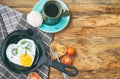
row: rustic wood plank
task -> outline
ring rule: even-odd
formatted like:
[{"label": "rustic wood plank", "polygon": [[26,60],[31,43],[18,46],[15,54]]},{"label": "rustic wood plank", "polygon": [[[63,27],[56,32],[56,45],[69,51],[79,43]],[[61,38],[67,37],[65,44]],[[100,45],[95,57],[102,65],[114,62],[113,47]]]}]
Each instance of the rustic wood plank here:
[{"label": "rustic wood plank", "polygon": [[[80,0],[78,3],[78,0],[73,0],[71,1],[66,1],[72,13],[71,14],[71,18],[72,18],[69,25],[66,29],[61,32],[57,33],[55,36],[55,40],[66,46],[66,47],[71,46],[75,47],[76,51],[76,55],[77,56],[73,57],[74,62],[73,65],[77,67],[79,69],[79,72],[78,76],[74,77],[71,77],[71,79],[86,79],[84,78],[93,79],[106,79],[110,78],[113,79],[115,78],[116,79],[120,77],[120,75],[117,76],[113,73],[109,72],[109,70],[113,70],[111,71],[115,72],[120,68],[120,64],[119,55],[120,57],[119,50],[120,49],[119,46],[120,40],[119,36],[120,36],[119,30],[120,30],[119,26],[120,26],[119,22],[120,16],[119,14],[120,10],[120,5],[119,7],[120,1],[116,0],[93,0]],[[86,72],[90,70],[95,71],[94,76],[93,74],[92,76],[90,72]],[[83,75],[85,72],[87,76]],[[83,72],[80,71],[81,70],[83,70]],[[74,9],[73,7],[74,4]],[[110,75],[112,76],[107,76]],[[116,71],[115,69],[116,67]]]},{"label": "rustic wood plank", "polygon": [[[73,64],[79,69],[87,69],[85,70],[91,69],[89,70],[93,69],[97,69],[104,68],[104,69],[108,68],[109,64],[115,64],[114,67],[120,67],[119,54],[120,49],[119,51],[120,46],[119,48],[120,39],[119,35],[117,36],[115,35],[120,34],[120,33],[116,33],[120,31],[117,31],[117,26],[116,29],[109,28],[112,30],[105,30],[101,29],[99,30],[96,28],[92,29],[94,28],[87,28],[92,30],[86,30],[86,31],[81,29],[75,28],[71,30],[70,29],[66,29],[70,31],[65,31],[70,33],[65,33],[65,32],[61,34],[61,33],[56,34],[55,39],[56,40],[60,40],[58,41],[66,46],[66,47],[71,46],[75,47],[77,56],[73,58],[75,62]],[[107,29],[109,29],[108,27]],[[82,32],[83,30],[83,34]],[[76,38],[77,36],[77,40]]]},{"label": "rustic wood plank", "polygon": [[[70,79],[119,79],[120,77],[120,70],[118,69],[107,69],[105,70],[93,70],[95,71],[91,70],[86,71],[84,70],[80,70],[78,75],[74,77],[70,77]],[[50,79],[63,79],[63,77],[61,73],[54,69],[52,69],[53,71],[51,73],[56,75],[50,75]]]},{"label": "rustic wood plank", "polygon": [[[77,27],[97,27],[110,26],[114,26],[114,25],[118,26],[120,25],[119,23],[119,19],[120,5],[119,7],[120,1],[116,0],[108,0],[110,1],[106,0],[83,0],[85,1],[81,0],[80,1],[74,0],[70,0],[72,1],[66,1],[66,2],[68,5],[72,13],[71,13],[73,21],[72,19],[72,26]],[[74,4],[74,9],[73,7]]]},{"label": "rustic wood plank", "polygon": [[[55,36],[54,40],[59,42],[67,47],[69,46],[73,46],[76,50],[76,55],[72,57],[74,62],[73,61],[73,65],[77,67],[79,71],[79,74],[75,77],[70,77],[70,79],[120,79],[120,33],[120,0],[63,0],[68,6],[70,10],[71,14],[71,20],[68,26],[62,31],[55,34]],[[32,8],[38,0],[0,0],[0,3],[11,7],[17,10],[25,13],[29,13],[32,9]],[[62,73],[52,68],[51,67],[50,75],[50,79],[63,79],[63,77]]]},{"label": "rustic wood plank", "polygon": [[0,3],[6,5],[7,5],[13,8],[15,7],[16,8],[29,8],[27,7],[32,8],[34,5],[38,0],[33,0],[35,1],[31,0],[0,0]]},{"label": "rustic wood plank", "polygon": [[28,13],[32,10],[33,6],[39,1],[37,0],[32,1],[34,0],[0,0],[0,3],[4,5],[6,5],[21,12]]}]

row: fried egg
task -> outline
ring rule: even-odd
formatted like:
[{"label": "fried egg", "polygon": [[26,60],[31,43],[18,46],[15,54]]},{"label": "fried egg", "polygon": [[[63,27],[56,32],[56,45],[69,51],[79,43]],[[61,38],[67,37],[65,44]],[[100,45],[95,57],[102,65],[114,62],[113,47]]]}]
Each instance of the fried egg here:
[{"label": "fried egg", "polygon": [[22,39],[16,44],[11,44],[7,47],[6,52],[7,57],[9,60],[10,61],[15,64],[20,65],[26,67],[28,67],[32,65],[36,54],[36,49],[34,41],[29,39]]}]

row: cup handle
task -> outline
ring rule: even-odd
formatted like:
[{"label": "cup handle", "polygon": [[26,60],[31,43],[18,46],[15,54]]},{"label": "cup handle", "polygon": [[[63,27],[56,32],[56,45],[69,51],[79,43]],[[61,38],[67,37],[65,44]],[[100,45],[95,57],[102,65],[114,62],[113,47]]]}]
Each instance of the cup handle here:
[{"label": "cup handle", "polygon": [[70,15],[70,13],[67,9],[63,9],[62,12],[62,16],[65,16],[63,17],[68,16]]}]

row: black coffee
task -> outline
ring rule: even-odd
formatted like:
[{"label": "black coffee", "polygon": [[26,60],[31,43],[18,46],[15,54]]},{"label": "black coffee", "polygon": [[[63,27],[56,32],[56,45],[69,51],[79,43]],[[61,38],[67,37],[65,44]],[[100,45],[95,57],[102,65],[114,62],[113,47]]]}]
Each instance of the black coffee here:
[{"label": "black coffee", "polygon": [[58,7],[56,6],[58,5],[52,4],[48,4],[45,9],[45,11],[46,15],[50,17],[54,17],[58,15],[59,11]]}]

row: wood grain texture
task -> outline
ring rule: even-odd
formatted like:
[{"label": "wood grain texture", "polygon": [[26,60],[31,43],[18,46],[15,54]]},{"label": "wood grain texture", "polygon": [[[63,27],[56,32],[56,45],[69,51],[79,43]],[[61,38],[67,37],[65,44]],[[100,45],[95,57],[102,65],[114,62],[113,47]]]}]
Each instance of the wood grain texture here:
[{"label": "wood grain texture", "polygon": [[[71,20],[68,26],[62,31],[55,34],[54,40],[59,42],[67,47],[72,46],[74,47],[76,51],[76,55],[72,57],[74,62],[73,63],[74,66],[77,67],[79,71],[78,75],[74,77],[70,77],[70,79],[120,79],[120,0],[63,0],[68,6],[70,10],[71,16]],[[0,3],[4,4],[13,8],[17,10],[25,13],[29,13],[32,9],[32,8],[38,0],[0,0]],[[51,67],[50,75],[50,79],[63,79],[63,77],[62,73],[52,68]]]}]

